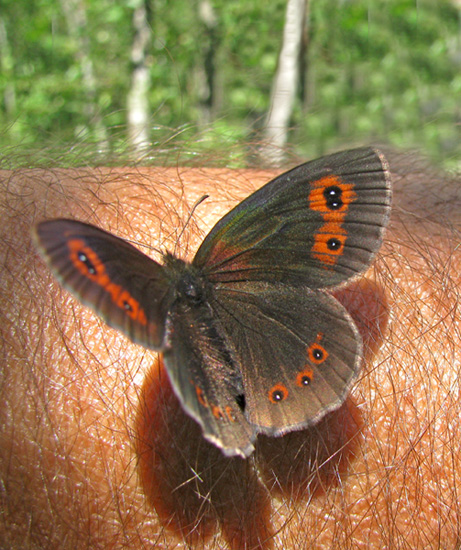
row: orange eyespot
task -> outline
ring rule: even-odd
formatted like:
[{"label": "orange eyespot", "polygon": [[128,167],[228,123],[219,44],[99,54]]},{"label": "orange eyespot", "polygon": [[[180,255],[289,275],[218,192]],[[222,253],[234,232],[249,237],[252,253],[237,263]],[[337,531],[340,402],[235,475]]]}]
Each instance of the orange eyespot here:
[{"label": "orange eyespot", "polygon": [[314,363],[318,365],[322,364],[328,358],[329,354],[327,351],[320,343],[323,337],[322,332],[317,334],[316,342],[312,343],[307,349],[307,352],[310,360]]},{"label": "orange eyespot", "polygon": [[231,407],[229,406],[228,405],[225,409],[226,414],[228,419],[232,422],[236,422],[236,418]]},{"label": "orange eyespot", "polygon": [[328,357],[328,353],[323,346],[322,346],[318,344],[312,344],[308,349],[308,353],[310,360],[316,364],[320,364],[324,362],[327,358]]},{"label": "orange eyespot", "polygon": [[191,381],[192,384],[194,385],[197,397],[200,404],[205,407],[208,407],[208,404],[205,398],[204,392],[203,391],[200,387],[196,385]]},{"label": "orange eyespot", "polygon": [[220,406],[214,405],[211,410],[213,415],[216,419],[221,420],[225,418],[225,416]]},{"label": "orange eyespot", "polygon": [[305,387],[309,386],[313,379],[314,375],[312,370],[308,368],[307,368],[297,374],[296,379],[296,384],[300,387]]},{"label": "orange eyespot", "polygon": [[271,388],[268,393],[269,399],[272,403],[276,404],[281,402],[285,400],[288,396],[288,390],[284,385],[280,384],[277,384]]}]

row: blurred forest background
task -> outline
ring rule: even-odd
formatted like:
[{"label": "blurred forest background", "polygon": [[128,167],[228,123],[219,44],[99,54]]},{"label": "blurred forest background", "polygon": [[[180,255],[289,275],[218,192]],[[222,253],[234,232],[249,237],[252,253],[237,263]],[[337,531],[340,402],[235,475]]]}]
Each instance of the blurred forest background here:
[{"label": "blurred forest background", "polygon": [[11,155],[30,160],[31,150],[64,164],[113,159],[114,163],[134,159],[141,162],[178,164],[187,162],[241,166],[257,163],[257,158],[284,162],[276,152],[282,150],[303,157],[314,157],[336,149],[367,143],[386,143],[405,148],[416,148],[450,168],[461,169],[461,0],[2,0],[0,11],[0,132],[4,167]]}]

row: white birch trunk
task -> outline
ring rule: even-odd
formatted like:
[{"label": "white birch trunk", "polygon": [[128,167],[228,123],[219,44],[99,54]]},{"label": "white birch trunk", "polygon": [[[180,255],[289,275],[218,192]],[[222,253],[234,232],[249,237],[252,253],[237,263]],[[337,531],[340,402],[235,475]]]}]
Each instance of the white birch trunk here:
[{"label": "white birch trunk", "polygon": [[134,66],[132,76],[131,85],[127,100],[128,137],[131,147],[135,151],[142,152],[150,146],[149,135],[149,130],[150,112],[148,100],[148,93],[151,85],[150,70],[148,59],[148,48],[151,42],[151,30],[147,2],[150,0],[142,0],[135,10],[133,17],[133,24],[135,32],[131,53],[131,59]]},{"label": "white birch trunk", "polygon": [[88,120],[89,126],[94,133],[101,149],[105,150],[108,146],[106,129],[99,111],[97,103],[97,88],[93,62],[90,55],[90,47],[87,29],[87,19],[85,6],[82,0],[61,0],[61,5],[65,16],[69,34],[74,37],[78,45],[75,56],[82,72],[82,78],[85,88],[88,100],[85,109],[85,114]]},{"label": "white birch trunk", "polygon": [[261,155],[265,162],[276,165],[282,162],[284,155],[283,148],[287,141],[288,129],[296,95],[299,78],[299,59],[303,33],[304,23],[306,12],[307,0],[287,0],[287,6],[282,45],[279,57],[278,66],[272,90],[270,107],[266,120],[264,132],[265,144],[261,149]]}]

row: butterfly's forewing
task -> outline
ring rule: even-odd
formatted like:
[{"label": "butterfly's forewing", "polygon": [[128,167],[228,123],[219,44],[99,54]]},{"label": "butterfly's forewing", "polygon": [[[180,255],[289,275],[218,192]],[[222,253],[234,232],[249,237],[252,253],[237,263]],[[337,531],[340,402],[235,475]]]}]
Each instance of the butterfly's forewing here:
[{"label": "butterfly's forewing", "polygon": [[370,147],[330,155],[304,164],[276,178],[244,200],[217,223],[200,246],[193,264],[203,269],[212,282],[249,281],[279,281],[295,285],[306,285],[312,288],[323,288],[335,286],[367,268],[381,245],[383,230],[389,216],[391,195],[390,180],[386,163],[381,154]]},{"label": "butterfly's forewing", "polygon": [[36,241],[48,263],[64,286],[104,318],[110,326],[120,329],[134,341],[154,349],[164,348],[165,322],[171,299],[170,295],[171,289],[163,267],[123,240],[93,226],[72,220],[56,219],[39,223],[36,230]]},{"label": "butterfly's forewing", "polygon": [[322,292],[276,284],[256,283],[252,282],[221,286],[217,289],[215,307],[219,317],[226,329],[230,347],[241,367],[245,398],[247,420],[261,432],[277,435],[312,424],[328,412],[338,407],[344,400],[359,372],[361,355],[361,339],[355,326],[346,310],[331,296]]},{"label": "butterfly's forewing", "polygon": [[205,437],[223,450],[226,455],[248,456],[254,449],[252,443],[256,434],[256,428],[250,425],[244,414],[244,396],[240,367],[223,339],[219,321],[213,316],[207,302],[199,303],[192,307],[183,299],[179,298],[172,308],[170,320],[172,328],[170,335],[171,345],[170,349],[164,353],[164,360],[174,389],[186,410],[201,426]]}]

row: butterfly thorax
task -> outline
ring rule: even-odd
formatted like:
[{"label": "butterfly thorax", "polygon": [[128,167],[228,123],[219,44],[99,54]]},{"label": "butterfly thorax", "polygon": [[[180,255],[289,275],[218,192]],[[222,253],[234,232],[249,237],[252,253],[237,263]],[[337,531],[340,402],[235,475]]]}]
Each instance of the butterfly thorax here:
[{"label": "butterfly thorax", "polygon": [[209,290],[209,286],[200,270],[190,263],[180,259],[169,253],[164,256],[165,266],[168,278],[172,284],[174,291],[174,299],[187,302],[190,307],[198,306],[206,301]]}]

